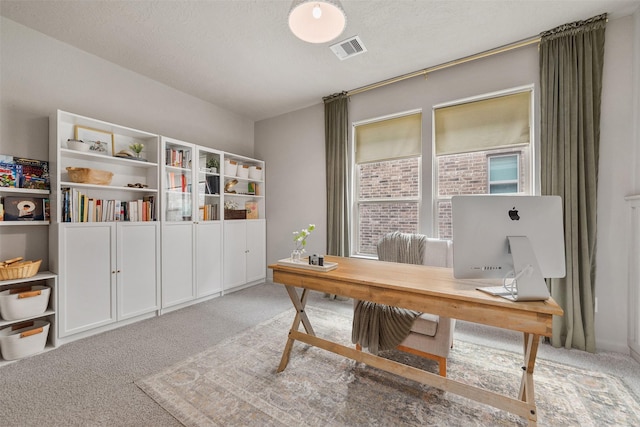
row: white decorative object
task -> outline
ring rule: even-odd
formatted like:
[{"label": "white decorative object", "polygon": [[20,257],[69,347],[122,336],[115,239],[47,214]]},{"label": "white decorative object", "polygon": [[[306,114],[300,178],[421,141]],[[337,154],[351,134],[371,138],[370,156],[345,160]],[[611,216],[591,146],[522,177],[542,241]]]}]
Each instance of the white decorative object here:
[{"label": "white decorative object", "polygon": [[262,180],[262,168],[257,166],[250,166],[248,172],[248,177],[253,180]]},{"label": "white decorative object", "polygon": [[248,178],[249,174],[249,166],[247,165],[238,165],[236,175],[239,178],[245,179]]},{"label": "white decorative object", "polygon": [[67,148],[73,150],[78,151],[87,152],[91,149],[91,144],[86,143],[80,140],[70,139],[68,139],[66,145],[67,143]]},{"label": "white decorative object", "polygon": [[226,159],[225,161],[224,174],[228,176],[236,176],[237,168],[238,168],[238,164],[237,162],[232,160]]}]

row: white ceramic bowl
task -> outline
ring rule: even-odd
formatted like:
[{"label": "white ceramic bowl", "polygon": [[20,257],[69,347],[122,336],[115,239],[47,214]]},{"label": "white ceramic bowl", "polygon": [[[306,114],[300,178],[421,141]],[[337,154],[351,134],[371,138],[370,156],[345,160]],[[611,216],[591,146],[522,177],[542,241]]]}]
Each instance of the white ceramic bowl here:
[{"label": "white ceramic bowl", "polygon": [[67,141],[67,148],[78,151],[88,152],[90,149],[90,144],[85,143],[82,141],[70,139],[68,140]]}]

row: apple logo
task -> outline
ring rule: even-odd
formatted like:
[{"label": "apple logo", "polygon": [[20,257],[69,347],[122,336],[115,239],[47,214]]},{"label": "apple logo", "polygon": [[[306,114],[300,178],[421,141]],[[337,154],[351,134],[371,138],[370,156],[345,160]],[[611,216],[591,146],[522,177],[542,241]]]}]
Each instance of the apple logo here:
[{"label": "apple logo", "polygon": [[508,214],[510,219],[515,221],[520,219],[520,216],[518,215],[518,211],[514,206],[514,208],[508,211]]}]

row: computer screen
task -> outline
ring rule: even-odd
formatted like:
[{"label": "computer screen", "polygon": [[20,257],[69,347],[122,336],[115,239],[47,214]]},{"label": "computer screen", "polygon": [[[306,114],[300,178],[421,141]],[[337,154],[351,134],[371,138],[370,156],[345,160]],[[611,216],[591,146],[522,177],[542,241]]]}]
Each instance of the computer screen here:
[{"label": "computer screen", "polygon": [[543,278],[556,278],[565,276],[565,256],[562,205],[562,199],[558,196],[475,195],[452,196],[453,261],[454,277],[473,279],[501,279],[517,277],[524,279],[532,277],[544,284]]}]

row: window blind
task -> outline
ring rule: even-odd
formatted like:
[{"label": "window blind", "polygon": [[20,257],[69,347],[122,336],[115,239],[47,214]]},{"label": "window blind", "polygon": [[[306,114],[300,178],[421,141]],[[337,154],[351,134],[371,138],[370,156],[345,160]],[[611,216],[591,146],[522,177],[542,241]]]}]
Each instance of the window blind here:
[{"label": "window blind", "polygon": [[494,149],[530,143],[530,135],[529,123],[530,119],[531,90],[518,93],[477,101],[435,109],[435,141],[436,155],[443,155]]},{"label": "window blind", "polygon": [[356,126],[355,133],[355,151],[356,163],[362,163],[416,156],[421,155],[421,136],[422,114],[418,113]]}]

